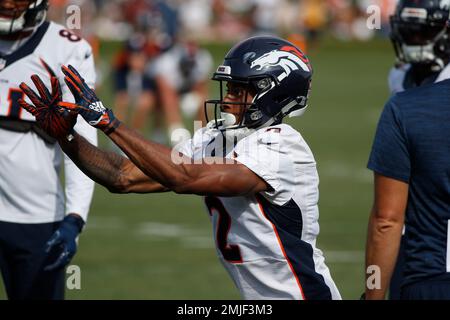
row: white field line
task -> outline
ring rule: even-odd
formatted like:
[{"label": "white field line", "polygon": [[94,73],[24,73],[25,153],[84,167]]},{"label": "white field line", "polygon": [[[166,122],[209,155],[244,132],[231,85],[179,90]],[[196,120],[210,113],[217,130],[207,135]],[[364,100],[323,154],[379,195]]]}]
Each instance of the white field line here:
[{"label": "white field line", "polygon": [[117,216],[99,217],[94,215],[94,216],[89,217],[86,226],[87,229],[91,229],[110,230],[124,229],[125,228],[124,224],[124,220],[121,217]]},{"label": "white field line", "polygon": [[175,224],[170,224],[158,222],[145,222],[140,224],[135,233],[140,237],[160,238],[160,240],[167,239],[178,239],[182,246],[189,248],[197,248],[201,249],[206,248],[214,248],[214,245],[212,237],[205,234],[206,230],[200,229],[195,229],[181,225]]},{"label": "white field line", "polygon": [[[137,228],[130,230],[132,233],[140,238],[147,238],[156,241],[161,241],[173,239],[178,240],[181,246],[193,249],[214,249],[214,240],[211,235],[206,234],[207,230],[191,228],[180,224],[173,224],[148,221],[139,224]],[[326,263],[363,263],[364,259],[364,251],[332,250],[330,251],[324,250],[324,254]],[[91,217],[88,222],[87,226],[91,229],[110,231],[123,229],[127,228],[120,217]]]},{"label": "white field line", "polygon": [[324,177],[331,178],[343,179],[352,180],[361,183],[371,183],[373,180],[373,173],[369,169],[363,168],[356,168],[352,166],[345,163],[333,162],[322,162],[324,163],[319,163],[318,168],[319,177],[320,177],[322,182],[327,179]]},{"label": "white field line", "polygon": [[364,251],[345,251],[338,250],[334,251],[324,251],[325,261],[327,263],[363,263],[364,261],[364,255],[365,255]]}]

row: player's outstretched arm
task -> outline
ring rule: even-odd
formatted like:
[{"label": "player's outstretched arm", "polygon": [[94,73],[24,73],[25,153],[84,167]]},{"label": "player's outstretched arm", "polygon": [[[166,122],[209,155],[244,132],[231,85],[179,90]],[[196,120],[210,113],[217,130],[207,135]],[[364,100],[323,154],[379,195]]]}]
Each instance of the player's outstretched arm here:
[{"label": "player's outstretched arm", "polygon": [[100,149],[93,145],[83,137],[75,133],[74,137],[70,142],[66,139],[59,139],[58,141],[63,150],[71,159],[85,174],[98,183],[106,187],[110,192],[117,193],[152,193],[170,191],[157,182],[147,176],[127,158],[112,152],[107,152]]},{"label": "player's outstretched arm", "polygon": [[122,124],[108,136],[125,152],[132,162],[146,174],[176,193],[206,195],[229,196],[237,196],[246,195],[268,190],[270,187],[266,182],[244,165],[236,162],[223,163],[223,158],[212,159],[214,158],[206,159],[201,163],[194,163],[191,158],[179,154],[175,162],[173,158],[173,150],[167,147],[148,140],[141,136],[141,134]]},{"label": "player's outstretched arm", "polygon": [[65,81],[75,98],[75,103],[59,103],[61,107],[79,114],[91,125],[101,130],[113,140],[139,169],[147,176],[153,179],[170,190],[180,193],[190,193],[202,195],[236,196],[256,193],[270,189],[268,184],[245,166],[236,162],[232,164],[209,164],[205,163],[193,165],[191,159],[185,157],[180,163],[172,161],[172,150],[162,145],[147,140],[134,130],[128,128],[116,119],[112,111],[104,106],[93,90],[89,88],[80,74],[71,65],[67,67],[63,66],[62,70],[65,75]]},{"label": "player's outstretched arm", "polygon": [[[408,195],[408,184],[397,180],[380,175],[375,172],[375,196],[374,203],[369,220],[366,249],[366,269],[368,281],[366,284],[365,299],[384,299],[395,265],[400,245],[401,235],[404,223],[404,218]],[[370,276],[377,275],[371,272],[379,270],[380,281],[378,282]],[[377,288],[376,283],[380,283],[380,287]]]},{"label": "player's outstretched arm", "polygon": [[[111,152],[106,152],[99,149],[77,134],[73,130],[77,117],[77,113],[69,111],[59,106],[62,95],[58,80],[54,77],[51,78],[52,92],[50,93],[39,76],[33,75],[31,78],[39,92],[37,93],[24,83],[20,85],[21,89],[31,100],[32,104],[27,103],[23,99],[19,100],[19,104],[26,110],[35,116],[37,124],[51,136],[58,140],[61,146],[65,152],[84,173],[92,179],[107,188],[112,192],[121,193],[146,193],[167,191],[167,189],[147,176],[130,161],[126,158]],[[66,138],[72,136],[71,142]]]}]

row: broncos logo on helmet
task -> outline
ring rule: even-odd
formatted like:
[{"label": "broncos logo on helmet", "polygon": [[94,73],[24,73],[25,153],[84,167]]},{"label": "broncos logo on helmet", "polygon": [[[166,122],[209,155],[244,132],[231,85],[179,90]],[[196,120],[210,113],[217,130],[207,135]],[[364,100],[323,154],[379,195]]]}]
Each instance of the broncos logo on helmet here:
[{"label": "broncos logo on helmet", "polygon": [[281,48],[281,50],[273,50],[266,53],[252,62],[250,66],[251,69],[255,68],[259,71],[266,67],[280,66],[284,71],[283,73],[278,76],[278,80],[281,81],[285,78],[288,77],[291,71],[302,69],[306,72],[311,72],[308,60],[303,57],[303,59],[298,56],[290,51],[282,50],[285,48]]}]

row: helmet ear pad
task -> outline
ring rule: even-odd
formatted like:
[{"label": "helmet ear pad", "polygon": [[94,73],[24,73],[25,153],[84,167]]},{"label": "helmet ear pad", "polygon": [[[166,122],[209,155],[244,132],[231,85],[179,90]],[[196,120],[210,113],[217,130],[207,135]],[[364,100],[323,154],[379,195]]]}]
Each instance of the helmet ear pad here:
[{"label": "helmet ear pad", "polygon": [[[276,89],[275,91],[273,86],[265,91],[261,92],[256,95],[252,106],[248,108],[245,114],[245,123],[252,124],[252,127],[257,127],[268,121],[272,117],[276,116],[275,107],[274,109],[275,104],[281,105],[285,100],[289,98],[286,94],[278,95]],[[281,123],[281,118],[274,122]],[[277,84],[272,84],[275,86]]]},{"label": "helmet ear pad", "polygon": [[[310,89],[311,79],[308,81],[301,82],[287,81],[272,81],[272,86],[268,89],[256,95],[253,108],[261,112],[257,113],[256,111],[248,110],[246,116],[251,118],[249,123],[254,123],[255,128],[256,127],[265,123],[271,119],[273,119],[273,124],[279,124],[285,116],[294,111],[300,110],[306,107]],[[291,92],[296,92],[307,93],[303,95],[295,96],[290,95]],[[256,116],[259,116],[258,121],[255,123]]]}]

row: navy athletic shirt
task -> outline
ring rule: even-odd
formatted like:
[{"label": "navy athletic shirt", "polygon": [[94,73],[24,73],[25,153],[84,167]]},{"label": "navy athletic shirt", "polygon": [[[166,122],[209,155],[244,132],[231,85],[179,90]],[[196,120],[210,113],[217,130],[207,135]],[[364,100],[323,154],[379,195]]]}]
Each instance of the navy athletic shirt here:
[{"label": "navy athletic shirt", "polygon": [[405,219],[406,232],[405,237],[405,252],[406,256],[403,285],[434,277],[450,279],[450,253],[449,240],[450,198],[450,79],[441,82],[412,89],[395,95],[387,102],[380,118],[368,164],[368,168],[384,176],[405,182],[409,184],[409,193]]}]

